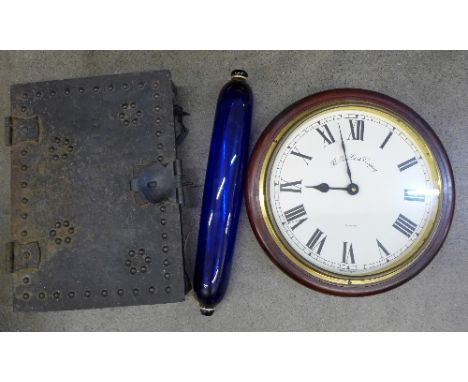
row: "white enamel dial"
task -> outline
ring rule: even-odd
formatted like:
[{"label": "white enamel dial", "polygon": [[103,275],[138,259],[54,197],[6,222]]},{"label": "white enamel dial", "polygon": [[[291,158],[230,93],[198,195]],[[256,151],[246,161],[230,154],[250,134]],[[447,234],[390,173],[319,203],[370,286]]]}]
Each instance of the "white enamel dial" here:
[{"label": "white enamel dial", "polygon": [[430,233],[437,214],[440,188],[431,165],[431,154],[427,149],[403,123],[380,111],[355,106],[335,108],[307,118],[295,126],[279,142],[270,165],[266,190],[269,212],[282,240],[300,260],[326,271],[345,276],[357,276],[375,273],[390,268],[404,259],[405,255],[424,243]]}]

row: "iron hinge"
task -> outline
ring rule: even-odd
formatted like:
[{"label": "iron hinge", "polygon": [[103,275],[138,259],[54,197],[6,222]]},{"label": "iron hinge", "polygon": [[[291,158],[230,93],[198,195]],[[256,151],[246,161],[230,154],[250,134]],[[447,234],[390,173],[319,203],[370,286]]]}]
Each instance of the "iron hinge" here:
[{"label": "iron hinge", "polygon": [[5,141],[7,146],[11,146],[24,141],[39,141],[39,122],[37,116],[26,118],[10,117],[5,117]]},{"label": "iron hinge", "polygon": [[38,242],[34,242],[23,244],[16,242],[11,242],[6,244],[6,269],[8,273],[14,273],[26,269],[38,269],[40,264],[41,258],[41,254],[40,247]]}]

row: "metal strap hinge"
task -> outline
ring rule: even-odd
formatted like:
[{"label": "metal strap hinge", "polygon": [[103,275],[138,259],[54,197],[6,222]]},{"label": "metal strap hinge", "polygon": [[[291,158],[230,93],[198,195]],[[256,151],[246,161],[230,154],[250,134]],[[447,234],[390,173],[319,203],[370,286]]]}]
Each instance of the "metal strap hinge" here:
[{"label": "metal strap hinge", "polygon": [[14,145],[19,142],[28,141],[39,141],[39,122],[37,116],[32,116],[34,117],[27,118],[9,117],[5,118],[5,141],[8,146]]},{"label": "metal strap hinge", "polygon": [[11,242],[6,245],[7,260],[6,258],[6,268],[7,272],[12,273],[22,270],[27,269],[38,269],[41,261],[41,254],[40,247],[38,242],[34,242],[23,244],[16,242]]}]

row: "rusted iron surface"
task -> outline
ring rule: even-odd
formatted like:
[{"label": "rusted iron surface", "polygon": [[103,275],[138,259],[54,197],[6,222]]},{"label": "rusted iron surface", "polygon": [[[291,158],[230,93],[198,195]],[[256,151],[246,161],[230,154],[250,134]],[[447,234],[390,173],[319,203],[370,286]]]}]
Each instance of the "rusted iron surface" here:
[{"label": "rusted iron surface", "polygon": [[137,168],[172,166],[176,158],[173,107],[174,94],[169,71],[159,71],[15,85],[11,90],[12,113],[9,122],[9,141],[11,145],[11,170],[12,226],[14,285],[14,309],[26,311],[40,311],[163,303],[181,301],[184,297],[184,274],[181,241],[180,212],[175,191],[164,190],[165,201],[155,203],[141,203],[131,185]]}]

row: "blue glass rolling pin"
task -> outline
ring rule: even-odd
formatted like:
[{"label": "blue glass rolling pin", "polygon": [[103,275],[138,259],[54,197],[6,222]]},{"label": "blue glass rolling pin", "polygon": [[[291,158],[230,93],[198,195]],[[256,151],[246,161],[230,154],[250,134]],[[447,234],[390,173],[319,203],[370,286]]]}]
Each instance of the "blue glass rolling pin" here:
[{"label": "blue glass rolling pin", "polygon": [[234,70],[231,74],[231,79],[221,90],[218,99],[204,188],[194,279],[194,290],[200,304],[201,313],[205,315],[212,315],[216,304],[220,302],[224,295],[228,285],[240,210],[242,202],[244,173],[247,165],[253,99],[252,92],[246,81],[247,73],[242,70]]}]

